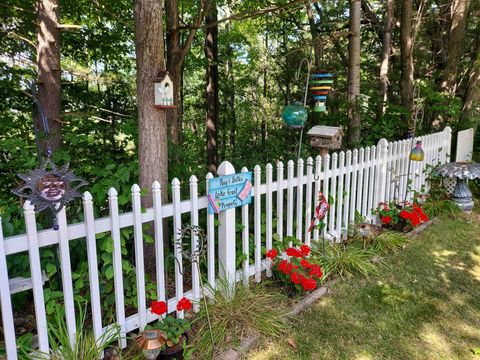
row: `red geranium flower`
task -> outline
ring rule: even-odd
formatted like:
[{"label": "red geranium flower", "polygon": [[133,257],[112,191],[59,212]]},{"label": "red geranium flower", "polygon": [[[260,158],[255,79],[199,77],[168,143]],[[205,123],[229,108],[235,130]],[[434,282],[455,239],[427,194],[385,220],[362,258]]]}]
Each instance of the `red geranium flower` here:
[{"label": "red geranium flower", "polygon": [[301,245],[300,248],[301,254],[306,257],[309,255],[310,251],[310,247],[308,245],[304,244],[305,245]]},{"label": "red geranium flower", "polygon": [[319,279],[322,278],[323,274],[323,273],[320,266],[318,265],[313,265],[310,271],[310,276],[313,276]]},{"label": "red geranium flower", "polygon": [[304,278],[302,282],[301,281],[301,285],[305,291],[310,291],[314,290],[317,286],[317,283],[315,279],[311,278]]},{"label": "red geranium flower", "polygon": [[187,311],[191,309],[192,305],[190,301],[190,300],[185,297],[182,297],[178,302],[176,307],[178,311],[186,310]]},{"label": "red geranium flower", "polygon": [[159,316],[165,314],[167,311],[167,305],[165,301],[152,301],[151,306],[151,312]]},{"label": "red geranium flower", "polygon": [[422,213],[421,215],[420,213],[420,218],[422,222],[426,222],[429,221],[429,218],[426,214]]},{"label": "red geranium flower", "polygon": [[278,265],[278,269],[283,273],[286,275],[290,274],[293,265],[288,261],[286,260],[282,260]]},{"label": "red geranium flower", "polygon": [[305,269],[309,269],[313,266],[312,265],[308,260],[304,259],[303,258],[300,262],[300,263]]},{"label": "red geranium flower", "polygon": [[290,276],[290,280],[295,284],[301,284],[304,279],[304,276],[301,274],[296,272],[292,272]]},{"label": "red geranium flower", "polygon": [[272,249],[266,252],[266,257],[271,259],[271,260],[275,259],[275,258],[278,254],[278,253],[276,249]]},{"label": "red geranium flower", "polygon": [[302,257],[302,252],[295,248],[291,247],[287,249],[286,250],[285,252],[288,256],[293,257],[298,257],[296,258]]},{"label": "red geranium flower", "polygon": [[390,216],[382,216],[381,219],[382,223],[385,224],[385,225],[390,223],[392,219]]},{"label": "red geranium flower", "polygon": [[399,216],[403,218],[404,219],[408,219],[410,218],[412,214],[405,210],[402,210],[399,214]]}]

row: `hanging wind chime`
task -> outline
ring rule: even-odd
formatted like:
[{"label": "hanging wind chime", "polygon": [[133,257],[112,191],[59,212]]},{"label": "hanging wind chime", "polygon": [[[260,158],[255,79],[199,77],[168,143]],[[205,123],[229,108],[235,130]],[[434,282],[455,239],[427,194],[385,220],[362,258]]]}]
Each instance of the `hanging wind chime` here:
[{"label": "hanging wind chime", "polygon": [[[38,157],[39,167],[24,174],[16,174],[24,182],[11,192],[26,199],[35,207],[35,212],[49,211],[54,231],[58,230],[57,215],[65,205],[81,195],[78,189],[87,184],[83,179],[76,176],[69,168],[69,163],[58,168],[52,159],[53,153],[49,140],[50,134],[48,122],[41,103],[37,97],[35,82],[31,86],[32,91],[33,101],[32,118]],[[42,158],[42,150],[40,142],[40,130],[37,126],[35,121],[36,115],[40,120],[43,134],[42,138],[46,140],[46,159]]]}]

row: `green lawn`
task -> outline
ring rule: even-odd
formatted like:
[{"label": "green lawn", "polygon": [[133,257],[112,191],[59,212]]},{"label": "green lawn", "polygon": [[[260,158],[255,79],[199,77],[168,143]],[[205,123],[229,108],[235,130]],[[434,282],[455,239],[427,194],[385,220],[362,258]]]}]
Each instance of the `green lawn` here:
[{"label": "green lawn", "polygon": [[[427,229],[419,237],[412,239],[405,249],[385,258],[385,264],[379,267],[379,274],[366,279],[357,277],[337,282],[332,288],[330,294],[302,313],[285,338],[261,343],[247,355],[247,359],[405,359],[476,359],[470,349],[480,346],[480,221],[477,214],[458,220],[446,220]],[[296,348],[289,344],[293,341]]]}]

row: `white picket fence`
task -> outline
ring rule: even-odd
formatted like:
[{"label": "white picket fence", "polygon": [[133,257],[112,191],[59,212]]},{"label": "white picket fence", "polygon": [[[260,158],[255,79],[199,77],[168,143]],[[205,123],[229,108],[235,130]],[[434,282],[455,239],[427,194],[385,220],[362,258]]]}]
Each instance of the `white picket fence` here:
[{"label": "white picket fence", "polygon": [[[264,169],[266,182],[262,183],[262,168],[258,165],[253,169],[254,181],[252,204],[220,213],[218,229],[215,224],[215,215],[207,215],[207,274],[203,274],[210,285],[215,286],[215,278],[222,277],[234,281],[248,282],[253,275],[256,282],[261,282],[262,271],[268,270],[268,263],[262,256],[262,244],[267,250],[271,248],[274,232],[281,236],[295,236],[307,244],[320,238],[317,229],[311,235],[308,231],[318,192],[322,191],[326,197],[334,199],[327,220],[326,235],[333,239],[344,237],[357,212],[372,221],[371,210],[381,201],[407,198],[412,200],[413,192],[406,193],[408,178],[414,190],[419,190],[426,185],[425,165],[450,162],[451,130],[448,126],[444,131],[419,138],[426,155],[424,162],[414,162],[408,177],[408,158],[413,140],[403,140],[388,143],[385,139],[380,140],[378,145],[305,160],[288,161],[285,171],[283,162],[277,162],[274,181],[274,166],[268,163]],[[143,224],[154,222],[158,300],[168,300],[168,313],[174,312],[177,300],[185,296],[197,302],[201,297],[200,278],[196,266],[192,265],[192,288],[184,290],[183,263],[179,246],[175,245],[175,297],[166,299],[163,244],[163,219],[173,218],[173,229],[182,229],[182,214],[190,214],[189,224],[199,225],[199,211],[207,207],[207,197],[198,195],[198,178],[192,175],[189,181],[191,199],[181,200],[179,179],[172,180],[172,204],[161,204],[161,187],[157,181],[152,186],[154,205],[145,212],[141,212],[140,189],[136,184],[132,188],[132,212],[119,214],[116,189],[111,188],[108,193],[109,217],[95,219],[91,193],[83,194],[84,222],[68,225],[64,209],[58,215],[59,231],[50,230],[37,231],[35,210],[27,201],[24,206],[26,234],[4,238],[0,224],[0,296],[5,342],[8,359],[17,359],[16,342],[6,257],[27,252],[29,256],[39,351],[48,352],[49,346],[42,274],[39,249],[58,244],[60,259],[66,321],[71,341],[75,339],[75,312],[69,242],[76,239],[84,239],[87,247],[91,299],[90,303],[94,334],[98,339],[108,324],[103,324],[101,309],[102,296],[99,286],[96,234],[109,232],[113,240],[113,258],[116,313],[116,321],[124,335],[130,331],[143,328],[158,317],[150,312],[146,305],[145,279],[143,251]],[[133,226],[134,231],[136,280],[138,309],[135,315],[125,316],[120,229]],[[240,269],[236,268],[236,241],[242,241],[242,251],[246,256]],[[219,175],[231,175],[235,170],[230,163],[224,161],[219,168]],[[249,260],[249,237],[253,234],[255,246],[253,264]],[[241,217],[242,231],[236,232],[236,213]],[[253,227],[249,222],[249,207],[253,207]],[[192,235],[191,243],[194,247],[199,239]],[[212,174],[206,176],[207,187]],[[398,187],[393,179],[398,174]],[[120,346],[125,347],[127,342],[123,339]],[[266,230],[262,236],[262,224]]]}]

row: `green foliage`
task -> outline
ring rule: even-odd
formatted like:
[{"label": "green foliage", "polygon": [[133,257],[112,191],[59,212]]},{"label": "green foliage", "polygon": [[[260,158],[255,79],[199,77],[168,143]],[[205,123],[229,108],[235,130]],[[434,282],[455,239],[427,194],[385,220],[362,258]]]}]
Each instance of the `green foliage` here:
[{"label": "green foliage", "polygon": [[462,212],[459,206],[455,204],[452,200],[446,199],[441,199],[437,200],[429,200],[424,204],[423,208],[425,212],[430,218],[439,217],[441,218],[448,217],[454,218],[459,216]]},{"label": "green foliage", "polygon": [[173,343],[172,345],[178,344],[181,338],[191,327],[190,322],[184,319],[171,316],[167,316],[160,321],[157,321],[151,328],[159,329],[165,334],[168,340]]},{"label": "green foliage", "polygon": [[383,254],[396,251],[403,248],[407,242],[407,238],[402,234],[398,232],[392,231],[385,231],[376,236],[372,239],[371,246],[375,252],[381,253]]},{"label": "green foliage", "polygon": [[286,328],[286,313],[279,305],[285,300],[280,293],[269,291],[259,285],[246,287],[240,284],[231,287],[225,280],[217,280],[216,289],[212,290],[215,300],[209,303],[208,308],[212,329],[214,345],[213,350],[208,326],[206,308],[202,308],[194,324],[195,335],[194,344],[198,355],[208,357],[239,342],[246,334],[257,333],[273,338],[280,336]]}]

